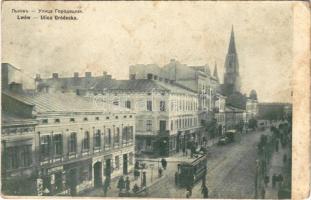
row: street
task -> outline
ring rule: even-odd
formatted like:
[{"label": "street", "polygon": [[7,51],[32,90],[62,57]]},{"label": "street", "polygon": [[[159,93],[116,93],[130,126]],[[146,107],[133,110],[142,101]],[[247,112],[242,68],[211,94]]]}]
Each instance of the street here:
[{"label": "street", "polygon": [[[259,140],[261,134],[266,134],[269,132],[259,132],[255,133],[250,133],[242,136],[241,142],[237,141],[234,143],[223,146],[213,146],[210,150],[208,161],[208,166],[207,183],[209,191],[209,198],[254,198],[255,191],[254,181],[255,177],[256,153],[256,146]],[[148,197],[166,197],[185,198],[186,189],[182,188],[175,188],[174,177],[177,162],[169,162],[168,168],[166,174],[168,175],[168,179],[166,179],[166,183],[160,184],[150,189]],[[201,189],[201,182],[198,182],[194,187],[192,193],[192,198],[202,198]]]}]

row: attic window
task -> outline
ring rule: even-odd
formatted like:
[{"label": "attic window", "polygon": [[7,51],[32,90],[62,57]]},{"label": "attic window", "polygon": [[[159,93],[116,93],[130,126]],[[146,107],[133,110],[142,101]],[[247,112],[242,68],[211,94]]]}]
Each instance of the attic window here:
[{"label": "attic window", "polygon": [[60,123],[60,119],[55,119],[55,123]]},{"label": "attic window", "polygon": [[88,121],[88,118],[86,117],[85,116],[83,120],[85,121]]},{"label": "attic window", "polygon": [[115,119],[118,119],[118,116],[115,116]]},{"label": "attic window", "polygon": [[75,118],[70,118],[70,122],[75,122]]},{"label": "attic window", "polygon": [[106,117],[107,120],[109,120],[109,117]]},{"label": "attic window", "polygon": [[42,124],[47,124],[48,123],[48,119],[43,119],[42,122]]},{"label": "attic window", "polygon": [[124,118],[127,118],[126,114],[125,116],[124,114]]},{"label": "attic window", "polygon": [[132,118],[132,115],[129,115],[129,118]]},{"label": "attic window", "polygon": [[95,120],[99,120],[99,117],[95,117]]}]

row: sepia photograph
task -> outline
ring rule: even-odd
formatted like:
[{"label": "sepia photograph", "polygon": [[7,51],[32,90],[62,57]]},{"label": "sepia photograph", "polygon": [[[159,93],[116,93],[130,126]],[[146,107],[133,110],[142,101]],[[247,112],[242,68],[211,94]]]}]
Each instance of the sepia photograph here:
[{"label": "sepia photograph", "polygon": [[292,164],[293,100],[294,24],[294,1],[275,2],[229,1],[170,1],[166,2],[138,1],[45,2],[8,1],[2,3],[1,128],[1,193],[3,198],[24,197],[44,198],[48,196],[58,197],[143,198],[284,199],[292,199]]}]

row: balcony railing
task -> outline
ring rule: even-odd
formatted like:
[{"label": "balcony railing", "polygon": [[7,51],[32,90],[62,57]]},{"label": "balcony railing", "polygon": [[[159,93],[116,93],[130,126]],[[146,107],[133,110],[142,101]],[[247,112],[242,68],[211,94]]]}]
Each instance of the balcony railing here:
[{"label": "balcony railing", "polygon": [[158,133],[158,135],[163,136],[168,136],[169,134],[169,130],[159,130]]}]

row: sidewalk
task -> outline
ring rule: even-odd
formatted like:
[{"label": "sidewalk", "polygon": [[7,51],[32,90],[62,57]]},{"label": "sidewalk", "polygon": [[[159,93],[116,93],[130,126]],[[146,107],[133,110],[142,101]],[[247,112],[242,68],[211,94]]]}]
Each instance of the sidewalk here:
[{"label": "sidewalk", "polygon": [[[161,178],[158,177],[158,169],[156,165],[155,165],[153,169],[148,164],[148,168],[141,171],[139,172],[145,171],[146,173],[146,187],[149,187],[156,183],[167,176],[165,171],[164,170]],[[117,187],[118,182],[120,177],[119,177],[111,179],[110,188],[107,193],[107,197],[119,197],[119,190]],[[93,189],[93,190],[83,193],[83,197],[86,193],[86,196],[93,197],[104,197],[103,186],[102,187]],[[129,173],[131,174],[125,175],[123,177],[125,181],[127,176],[128,176],[130,180],[130,190],[131,192],[133,187],[136,183],[140,188],[141,186],[141,177],[140,175],[136,181],[134,177],[133,173]]]},{"label": "sidewalk", "polygon": [[268,199],[278,199],[278,193],[279,185],[277,181],[276,184],[276,185],[273,189],[272,184],[272,178],[273,174],[279,175],[277,174],[282,174],[283,177],[286,178],[284,172],[284,166],[283,159],[283,155],[286,154],[288,155],[289,150],[287,146],[285,149],[281,148],[280,147],[279,152],[274,152],[271,159],[271,163],[269,168],[269,172],[268,173],[270,177],[270,180],[266,188],[265,189],[265,198]]}]

